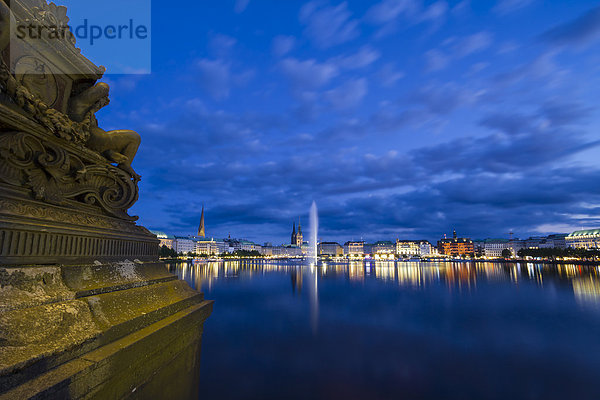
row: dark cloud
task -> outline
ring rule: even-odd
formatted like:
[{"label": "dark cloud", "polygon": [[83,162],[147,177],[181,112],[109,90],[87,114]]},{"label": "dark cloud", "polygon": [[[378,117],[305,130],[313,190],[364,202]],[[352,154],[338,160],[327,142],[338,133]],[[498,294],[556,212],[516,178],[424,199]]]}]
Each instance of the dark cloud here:
[{"label": "dark cloud", "polygon": [[593,109],[578,103],[568,103],[561,101],[552,100],[550,101],[546,101],[541,107],[539,111],[540,116],[541,116],[549,121],[551,125],[556,127],[570,125],[582,122],[585,119],[592,113]]},{"label": "dark cloud", "polygon": [[422,105],[432,113],[437,114],[447,114],[475,100],[477,95],[470,90],[451,82],[443,84],[429,84],[414,91],[408,100],[414,103],[418,103]]},{"label": "dark cloud", "polygon": [[573,20],[555,27],[545,32],[541,37],[546,42],[557,45],[566,45],[571,44],[580,45],[598,37],[600,34],[600,7],[595,7],[584,14]]},{"label": "dark cloud", "polygon": [[530,116],[512,113],[512,114],[506,113],[508,114],[493,114],[485,117],[479,122],[483,126],[493,130],[497,130],[512,135],[518,134],[531,131],[533,129],[531,125],[533,121]]}]

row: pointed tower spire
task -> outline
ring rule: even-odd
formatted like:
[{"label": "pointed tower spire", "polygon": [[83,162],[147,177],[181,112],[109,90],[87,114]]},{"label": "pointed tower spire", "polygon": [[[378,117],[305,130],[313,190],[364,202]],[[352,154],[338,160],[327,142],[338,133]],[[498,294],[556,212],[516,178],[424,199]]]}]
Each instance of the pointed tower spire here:
[{"label": "pointed tower spire", "polygon": [[290,242],[292,245],[295,244],[296,240],[296,233],[295,220],[293,223],[293,230],[291,236],[291,240]]},{"label": "pointed tower spire", "polygon": [[202,206],[202,210],[200,222],[198,229],[197,236],[200,237],[205,237],[205,231],[204,212],[204,206]]},{"label": "pointed tower spire", "polygon": [[296,236],[295,243],[292,243],[299,247],[301,247],[303,242],[303,234],[302,234],[300,218],[299,219],[298,230]]}]

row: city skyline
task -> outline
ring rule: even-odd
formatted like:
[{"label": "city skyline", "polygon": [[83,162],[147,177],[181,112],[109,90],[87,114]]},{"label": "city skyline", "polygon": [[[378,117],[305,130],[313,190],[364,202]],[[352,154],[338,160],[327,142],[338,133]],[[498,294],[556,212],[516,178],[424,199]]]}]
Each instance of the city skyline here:
[{"label": "city skyline", "polygon": [[[154,36],[152,75],[108,76],[113,104],[99,113],[107,128],[127,126],[141,133],[142,145],[133,167],[142,175],[140,200],[131,210],[144,225],[175,233],[194,232],[203,202],[214,236],[226,237],[229,232],[240,232],[259,243],[289,236],[287,222],[307,213],[313,199],[318,203],[321,220],[320,236],[335,239],[356,236],[369,240],[381,237],[435,238],[454,229],[472,237],[485,237],[487,232],[516,232],[523,237],[600,227],[598,202],[600,194],[593,183],[600,179],[597,98],[599,56],[600,10],[595,2],[492,1],[488,2],[449,1],[311,2],[262,2],[254,1],[220,2],[209,9],[198,3],[186,1],[186,16],[166,4],[153,4],[153,29],[159,31],[177,21],[176,35],[196,39],[177,41],[166,35]],[[266,15],[278,15],[268,25],[261,23]]]},{"label": "city skyline", "polygon": [[[504,234],[491,234],[481,237],[473,237],[467,234],[463,235],[459,235],[455,228],[449,233],[443,233],[436,238],[400,237],[378,237],[368,240],[362,237],[349,237],[342,239],[324,238],[319,234],[317,238],[318,243],[333,243],[342,244],[350,242],[361,242],[375,244],[373,243],[389,241],[392,242],[397,241],[420,242],[424,241],[434,244],[440,240],[455,238],[459,237],[463,238],[467,238],[473,241],[498,240],[516,241],[537,238],[560,235],[567,235],[577,231],[569,232],[556,232],[546,235],[542,235],[526,236],[520,237],[511,231]],[[220,236],[208,234],[204,234],[205,223],[204,220],[204,207],[203,205],[200,220],[200,225],[202,228],[202,234],[195,235],[186,233],[178,234],[172,232],[152,229],[153,234],[159,233],[181,238],[195,238],[201,240],[238,240],[249,241],[258,245],[269,244],[277,246],[282,246],[289,245],[296,246],[300,243],[309,243],[308,237],[302,234],[300,228],[302,224],[301,218],[292,221],[292,228],[290,241],[283,238],[272,241],[262,241],[253,240],[247,235],[229,232],[226,236]]]}]

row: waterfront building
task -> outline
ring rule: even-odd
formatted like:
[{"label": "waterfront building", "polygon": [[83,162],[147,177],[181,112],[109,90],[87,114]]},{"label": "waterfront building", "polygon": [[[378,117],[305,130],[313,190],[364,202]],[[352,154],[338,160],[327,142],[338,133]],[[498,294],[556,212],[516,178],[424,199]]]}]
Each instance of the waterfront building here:
[{"label": "waterfront building", "polygon": [[419,244],[420,255],[423,256],[432,256],[436,254],[435,248],[433,247],[429,241],[420,241]]},{"label": "waterfront building", "polygon": [[317,245],[318,255],[332,256],[336,257],[337,256],[343,255],[344,251],[342,246],[336,242],[322,242]]},{"label": "waterfront building", "polygon": [[[390,241],[378,241],[370,245],[369,244],[370,249],[368,254],[370,254],[376,259],[388,260],[392,260],[395,258],[396,250],[396,244]],[[367,254],[367,250],[365,248],[365,254]]]},{"label": "waterfront building", "polygon": [[216,244],[218,250],[218,254],[231,253],[231,249],[229,245],[229,243],[224,240],[218,240],[217,239]]},{"label": "waterfront building", "polygon": [[491,258],[498,258],[502,257],[502,252],[507,249],[511,251],[512,255],[513,254],[517,253],[512,251],[511,242],[507,239],[486,239],[484,245],[484,256]]},{"label": "waterfront building", "polygon": [[515,257],[518,255],[519,250],[527,248],[527,246],[526,241],[517,239],[513,240],[509,240],[509,248],[512,252],[512,256]]},{"label": "waterfront building", "polygon": [[395,251],[398,256],[402,257],[406,257],[419,256],[420,254],[420,246],[419,242],[411,240],[402,240],[396,239],[396,246]]},{"label": "waterfront building", "polygon": [[371,245],[371,254],[375,255],[376,254],[395,254],[396,248],[396,244],[390,241],[377,241]]},{"label": "waterfront building", "polygon": [[593,249],[600,249],[600,229],[593,229],[591,230],[581,230],[573,232],[565,237],[566,246],[574,248]]},{"label": "waterfront building", "polygon": [[273,248],[272,244],[268,243],[269,244],[265,243],[266,244],[262,246],[260,250],[260,254],[263,256],[268,257],[273,256]]},{"label": "waterfront building", "polygon": [[196,239],[195,254],[218,255],[227,252],[226,247],[228,250],[229,246],[225,246],[225,242],[216,240],[211,238],[211,239]]},{"label": "waterfront building", "polygon": [[363,256],[364,254],[364,246],[365,242],[363,241],[349,241],[344,244],[343,248],[344,252],[344,255],[351,256]]},{"label": "waterfront building", "polygon": [[262,246],[250,241],[243,239],[233,239],[229,238],[224,240],[229,246],[229,252],[242,251],[261,251]]},{"label": "waterfront building", "polygon": [[185,256],[189,253],[194,253],[196,249],[196,240],[191,237],[184,237],[176,236],[174,242],[174,250],[178,253],[183,253]]},{"label": "waterfront building", "polygon": [[524,243],[524,248],[534,249],[549,248],[566,248],[566,234],[555,234],[553,235],[537,237],[531,237],[523,241]]},{"label": "waterfront building", "polygon": [[549,235],[547,238],[548,243],[552,243],[551,247],[554,248],[559,248],[563,249],[567,248],[566,241],[567,234],[552,234],[554,235]]},{"label": "waterfront building", "polygon": [[473,241],[468,238],[458,238],[455,230],[453,233],[453,238],[443,238],[438,241],[438,249],[439,253],[443,255],[453,256],[457,256],[474,255],[474,248]]},{"label": "waterfront building", "polygon": [[167,234],[163,232],[159,231],[153,231],[151,230],[150,232],[157,236],[160,242],[159,247],[165,246],[170,249],[173,249],[174,247],[175,236]]},{"label": "waterfront building", "polygon": [[300,247],[289,245],[285,245],[281,246],[276,246],[272,248],[272,255],[278,257],[301,257],[302,255],[302,250]]},{"label": "waterfront building", "polygon": [[473,240],[474,249],[474,253],[476,257],[481,257],[485,256],[485,240],[479,239],[475,240]]}]

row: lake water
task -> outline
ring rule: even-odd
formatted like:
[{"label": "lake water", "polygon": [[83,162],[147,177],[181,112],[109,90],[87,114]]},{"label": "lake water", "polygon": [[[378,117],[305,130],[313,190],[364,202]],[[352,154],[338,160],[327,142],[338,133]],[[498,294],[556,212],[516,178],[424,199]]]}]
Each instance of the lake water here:
[{"label": "lake water", "polygon": [[259,261],[205,262],[170,264],[169,269],[215,302],[213,313],[205,324],[202,347],[200,391],[204,399],[338,399],[600,399],[600,268],[591,266],[522,264],[373,262],[307,267],[291,262]]}]

